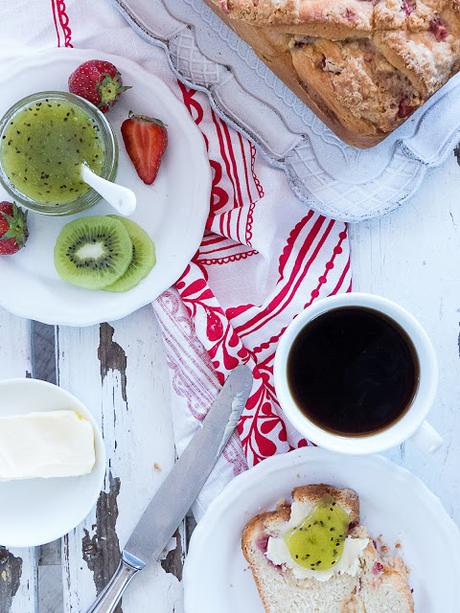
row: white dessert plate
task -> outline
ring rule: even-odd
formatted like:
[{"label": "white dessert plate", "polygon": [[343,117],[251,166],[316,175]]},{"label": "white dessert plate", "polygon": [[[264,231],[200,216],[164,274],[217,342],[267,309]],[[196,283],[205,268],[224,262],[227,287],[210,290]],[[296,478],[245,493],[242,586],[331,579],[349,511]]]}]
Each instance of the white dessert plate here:
[{"label": "white dessert plate", "polygon": [[362,523],[368,527],[372,536],[382,535],[390,547],[398,540],[402,543],[401,554],[411,570],[410,583],[414,591],[415,611],[422,613],[452,613],[458,609],[460,566],[460,532],[435,495],[416,477],[406,470],[379,456],[358,457],[335,454],[321,449],[309,447],[266,460],[253,469],[235,478],[211,505],[193,533],[184,570],[185,613],[202,613],[207,610],[222,613],[264,613],[249,567],[241,554],[240,543],[242,529],[250,518],[261,511],[273,509],[282,498],[290,499],[290,492],[294,487],[304,484],[321,482],[355,489],[360,497]]},{"label": "white dessert plate", "polygon": [[96,503],[103,484],[105,469],[105,449],[97,424],[88,409],[75,397],[61,388],[43,381],[32,379],[14,379],[0,381],[0,416],[24,414],[39,411],[68,410],[76,410],[92,423],[94,429],[96,462],[91,473],[78,477],[0,481],[0,544],[10,547],[25,547],[36,546],[53,541],[67,533],[81,522]]},{"label": "white dessert plate", "polygon": [[[118,138],[120,153],[117,181],[133,189],[137,197],[137,209],[132,218],[148,232],[156,246],[157,264],[147,278],[131,291],[118,294],[110,292],[84,290],[64,282],[55,271],[53,256],[55,241],[62,227],[77,216],[51,217],[29,213],[30,236],[26,247],[16,255],[0,258],[0,279],[8,291],[0,292],[0,305],[16,315],[55,325],[84,326],[122,318],[152,301],[179,278],[200,244],[209,208],[211,174],[202,136],[186,109],[162,81],[127,59],[92,50],[81,50],[61,48],[26,56],[0,67],[0,116],[16,101],[31,93],[48,89],[67,91],[67,79],[71,72],[82,62],[95,57],[111,61],[120,69],[125,83],[131,85],[107,116]],[[162,119],[168,125],[168,145],[156,182],[148,187],[139,178],[125,150],[120,131],[121,124],[130,111]],[[102,201],[78,216],[112,214],[113,210]],[[0,187],[0,200],[11,200],[9,196]]]}]

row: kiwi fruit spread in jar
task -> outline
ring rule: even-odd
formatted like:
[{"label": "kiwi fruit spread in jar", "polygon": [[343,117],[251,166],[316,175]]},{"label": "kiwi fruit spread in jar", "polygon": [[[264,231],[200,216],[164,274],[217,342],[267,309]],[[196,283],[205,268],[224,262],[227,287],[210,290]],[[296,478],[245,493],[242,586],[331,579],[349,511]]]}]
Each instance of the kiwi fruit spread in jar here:
[{"label": "kiwi fruit spread in jar", "polygon": [[100,174],[104,163],[105,149],[100,129],[93,117],[80,106],[64,99],[45,98],[30,103],[12,117],[3,132],[0,144],[1,163],[5,174],[18,191],[40,204],[60,205],[75,201],[91,188],[80,179],[81,166],[84,161],[95,173]]}]

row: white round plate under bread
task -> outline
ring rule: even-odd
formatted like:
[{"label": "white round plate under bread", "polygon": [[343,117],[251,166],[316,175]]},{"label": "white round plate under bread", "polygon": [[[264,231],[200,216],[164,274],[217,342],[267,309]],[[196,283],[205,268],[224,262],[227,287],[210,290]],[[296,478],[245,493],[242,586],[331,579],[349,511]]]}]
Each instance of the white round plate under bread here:
[{"label": "white round plate under bread", "polygon": [[66,410],[75,410],[91,422],[94,431],[96,463],[91,473],[77,477],[41,478],[0,482],[0,543],[5,546],[14,547],[25,547],[36,546],[53,541],[67,533],[81,522],[96,503],[103,484],[105,469],[105,449],[97,424],[87,408],[70,393],[50,383],[33,379],[14,379],[0,381],[0,417],[43,411]]},{"label": "white round plate under bread", "polygon": [[435,495],[414,475],[380,456],[344,456],[313,447],[309,447],[268,459],[251,470],[236,477],[212,503],[194,531],[184,570],[185,613],[202,613],[207,610],[222,613],[264,613],[252,576],[240,548],[241,533],[247,521],[259,512],[273,509],[282,498],[290,500],[290,492],[295,487],[311,483],[324,483],[353,489],[360,495],[361,523],[368,526],[371,536],[383,535],[384,541],[391,547],[399,540],[402,545],[400,552],[410,569],[410,584],[414,591],[416,613],[453,613],[458,610],[460,566],[460,532]]},{"label": "white round plate under bread", "polygon": [[[67,91],[67,78],[79,64],[91,58],[107,59],[119,68],[125,84],[133,86],[119,100],[107,116],[117,136],[120,152],[117,182],[132,189],[137,195],[137,210],[131,218],[145,229],[155,242],[157,262],[150,274],[136,288],[124,293],[85,290],[62,281],[54,268],[53,253],[56,239],[63,226],[78,216],[49,217],[29,212],[30,236],[26,247],[14,256],[0,257],[0,278],[6,291],[0,292],[0,305],[16,315],[55,325],[85,326],[122,318],[151,302],[179,278],[200,244],[209,208],[211,176],[203,138],[184,106],[161,80],[127,59],[93,50],[81,50],[61,48],[28,55],[0,66],[0,117],[17,100],[34,92],[48,90]],[[125,150],[120,131],[121,124],[131,110],[136,113],[160,118],[168,126],[168,146],[154,185],[145,185],[138,176]],[[108,204],[103,201],[77,216],[114,214]],[[7,194],[0,186],[0,200],[12,200]]]}]

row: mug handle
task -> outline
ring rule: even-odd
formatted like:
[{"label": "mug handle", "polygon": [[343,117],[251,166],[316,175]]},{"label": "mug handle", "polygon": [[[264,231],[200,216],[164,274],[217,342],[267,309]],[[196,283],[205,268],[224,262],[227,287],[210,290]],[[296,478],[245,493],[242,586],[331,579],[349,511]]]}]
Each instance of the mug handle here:
[{"label": "mug handle", "polygon": [[409,440],[413,442],[420,450],[426,453],[434,453],[442,444],[443,440],[439,433],[426,421],[424,421],[419,428]]}]

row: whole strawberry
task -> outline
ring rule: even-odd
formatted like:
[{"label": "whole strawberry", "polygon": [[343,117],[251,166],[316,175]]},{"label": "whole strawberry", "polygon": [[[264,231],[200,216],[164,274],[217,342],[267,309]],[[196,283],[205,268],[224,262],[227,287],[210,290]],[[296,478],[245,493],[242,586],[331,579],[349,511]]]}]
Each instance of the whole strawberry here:
[{"label": "whole strawberry", "polygon": [[27,213],[18,208],[16,204],[5,201],[0,202],[0,255],[11,255],[17,252],[25,245],[29,235],[27,224]]},{"label": "whole strawberry", "polygon": [[103,60],[92,59],[87,61],[82,64],[70,75],[68,83],[69,91],[74,94],[84,98],[95,105],[103,112],[107,112],[115,104],[121,93],[131,87],[123,85],[121,76],[117,68],[110,62]]},{"label": "whole strawberry", "polygon": [[167,128],[159,119],[133,114],[130,110],[128,118],[122,123],[121,130],[126,150],[140,178],[147,184],[152,184],[157,176],[162,158],[168,144]]}]

